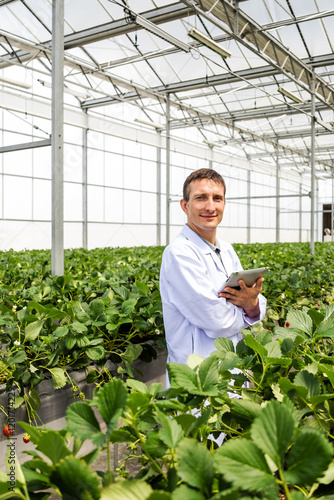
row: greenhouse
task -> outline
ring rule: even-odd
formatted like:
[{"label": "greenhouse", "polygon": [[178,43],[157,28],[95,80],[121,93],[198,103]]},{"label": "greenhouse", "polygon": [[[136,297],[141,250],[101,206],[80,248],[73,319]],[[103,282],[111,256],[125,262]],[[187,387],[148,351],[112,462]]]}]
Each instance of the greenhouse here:
[{"label": "greenhouse", "polygon": [[[206,500],[334,498],[334,265],[334,5],[328,0],[0,0],[0,390],[0,499]],[[225,290],[230,273],[260,268],[254,279]]]}]

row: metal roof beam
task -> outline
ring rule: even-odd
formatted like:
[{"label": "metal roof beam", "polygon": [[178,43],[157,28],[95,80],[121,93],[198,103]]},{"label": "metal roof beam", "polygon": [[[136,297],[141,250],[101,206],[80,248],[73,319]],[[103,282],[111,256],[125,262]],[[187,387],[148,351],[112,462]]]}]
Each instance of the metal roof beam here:
[{"label": "metal roof beam", "polygon": [[314,73],[312,68],[306,64],[269,33],[261,32],[262,27],[258,24],[245,13],[233,5],[227,0],[221,0],[218,2],[214,0],[182,0],[188,7],[192,6],[197,14],[206,19],[230,35],[238,42],[245,46],[259,57],[275,67],[283,74],[307,91],[312,93],[311,84],[312,78],[314,77],[317,98],[321,100],[325,103],[332,109],[334,109],[334,100],[333,89],[319,76]]}]

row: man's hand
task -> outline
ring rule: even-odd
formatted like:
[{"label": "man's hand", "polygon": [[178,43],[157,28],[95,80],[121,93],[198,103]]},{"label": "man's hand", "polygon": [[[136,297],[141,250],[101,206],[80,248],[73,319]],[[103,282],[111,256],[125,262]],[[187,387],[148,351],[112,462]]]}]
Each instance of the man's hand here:
[{"label": "man's hand", "polygon": [[262,284],[265,278],[258,278],[255,284],[251,287],[246,286],[243,280],[238,281],[240,288],[240,290],[230,287],[226,287],[223,291],[219,293],[219,297],[224,297],[226,301],[243,308],[246,313],[248,317],[257,317],[260,313],[258,297],[262,290]]}]

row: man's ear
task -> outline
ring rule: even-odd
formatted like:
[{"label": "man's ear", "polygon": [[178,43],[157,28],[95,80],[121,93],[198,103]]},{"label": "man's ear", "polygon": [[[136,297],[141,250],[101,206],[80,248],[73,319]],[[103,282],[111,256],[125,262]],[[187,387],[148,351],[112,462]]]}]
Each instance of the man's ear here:
[{"label": "man's ear", "polygon": [[180,205],[182,209],[185,213],[186,214],[188,214],[187,202],[183,199],[180,200]]}]

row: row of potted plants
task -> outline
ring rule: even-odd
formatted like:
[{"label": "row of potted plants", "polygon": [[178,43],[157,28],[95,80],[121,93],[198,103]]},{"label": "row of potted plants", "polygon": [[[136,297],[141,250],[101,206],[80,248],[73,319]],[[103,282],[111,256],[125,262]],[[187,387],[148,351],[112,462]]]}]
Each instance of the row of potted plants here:
[{"label": "row of potted plants", "polygon": [[[205,361],[199,356],[189,356],[187,365],[168,364],[171,387],[163,391],[160,384],[145,385],[138,380],[114,378],[98,389],[91,400],[79,401],[69,405],[66,414],[67,426],[60,431],[20,423],[36,447],[28,453],[29,459],[15,470],[15,484],[9,492],[10,476],[0,473],[0,499],[46,499],[55,491],[63,498],[106,500],[206,500],[273,499],[301,500],[307,498],[330,500],[334,499],[334,474],[333,451],[334,427],[334,364],[333,360],[334,304],[318,310],[304,307],[299,310],[290,310],[285,319],[288,327],[275,326],[272,332],[259,325],[256,331],[244,330],[244,338],[235,348],[230,340],[222,338],[215,341],[216,351]],[[129,452],[114,472],[110,462],[110,447],[111,443],[126,443]],[[92,466],[100,453],[107,449],[108,470],[96,471]],[[78,458],[80,447],[88,438],[94,444],[93,452]],[[139,464],[139,470],[135,476],[128,475],[127,463],[133,460]],[[217,447],[216,440],[223,437],[223,443]]]}]

